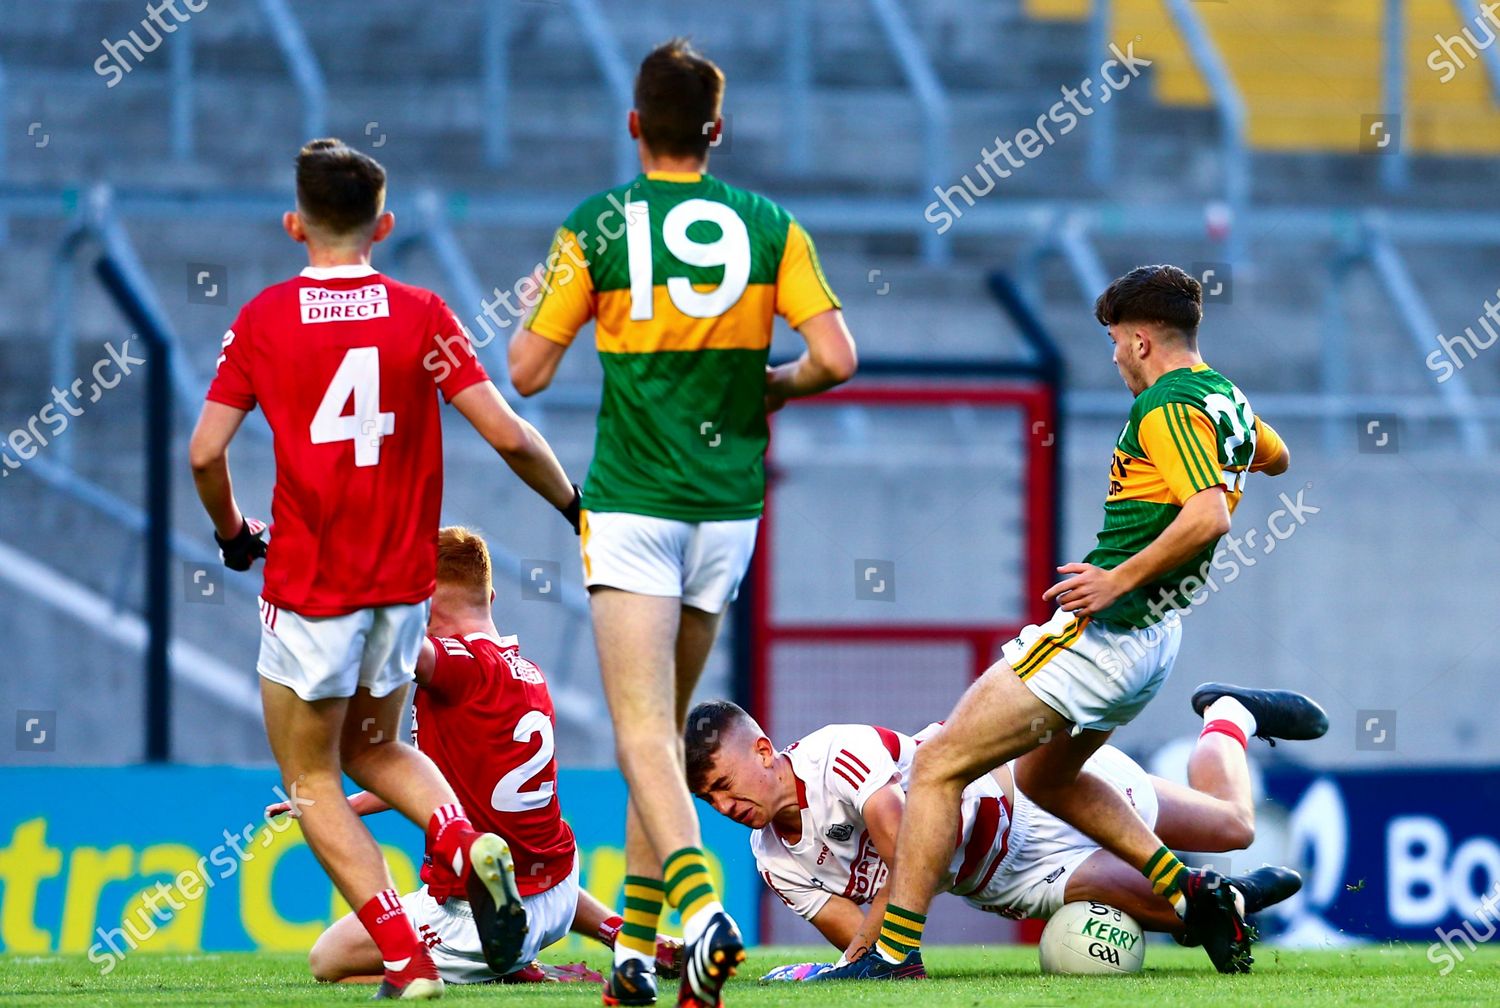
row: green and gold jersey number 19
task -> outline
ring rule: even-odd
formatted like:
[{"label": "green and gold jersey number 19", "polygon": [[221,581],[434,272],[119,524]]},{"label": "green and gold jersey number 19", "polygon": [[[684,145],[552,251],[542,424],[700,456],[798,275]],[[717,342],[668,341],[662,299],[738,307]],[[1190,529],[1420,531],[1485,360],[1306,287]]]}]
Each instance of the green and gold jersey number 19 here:
[{"label": "green and gold jersey number 19", "polygon": [[[728,205],[696,197],[675,205],[662,220],[661,238],[667,252],[689,267],[723,268],[723,276],[717,287],[709,291],[697,291],[687,276],[668,276],[665,282],[669,298],[678,311],[691,318],[711,318],[723,315],[737,303],[747,288],[751,266],[750,240],[746,224]],[[650,216],[644,200],[626,203],[626,233],[632,321],[648,321],[654,317],[653,291],[656,280]],[[705,221],[718,225],[721,235],[713,241],[698,241],[688,236],[690,226]]]},{"label": "green and gold jersey number 19", "polygon": [[1225,470],[1222,474],[1226,486],[1230,492],[1241,492],[1244,488],[1256,450],[1257,438],[1254,415],[1248,401],[1238,387],[1230,385],[1232,397],[1216,392],[1206,395],[1203,400],[1205,409],[1214,419],[1218,432],[1224,435],[1222,450],[1228,465],[1236,467],[1238,471]]}]

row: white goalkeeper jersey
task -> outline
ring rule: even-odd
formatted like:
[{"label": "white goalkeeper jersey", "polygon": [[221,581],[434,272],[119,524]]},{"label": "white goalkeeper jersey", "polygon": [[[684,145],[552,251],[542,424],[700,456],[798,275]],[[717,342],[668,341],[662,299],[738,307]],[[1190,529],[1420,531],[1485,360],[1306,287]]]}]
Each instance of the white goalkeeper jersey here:
[{"label": "white goalkeeper jersey", "polygon": [[[751,847],[762,879],[796,914],[811,920],[835,893],[862,905],[872,900],[886,882],[888,870],[864,826],[863,809],[868,799],[893,781],[906,790],[917,745],[940,727],[933,723],[914,737],[876,726],[845,724],[821,728],[782,750],[791,762],[802,812],[802,831],[797,843],[789,843],[772,824],[751,833]],[[983,890],[1007,854],[1011,809],[998,782],[987,773],[962,791],[961,824],[950,869],[941,885],[961,896]]]}]

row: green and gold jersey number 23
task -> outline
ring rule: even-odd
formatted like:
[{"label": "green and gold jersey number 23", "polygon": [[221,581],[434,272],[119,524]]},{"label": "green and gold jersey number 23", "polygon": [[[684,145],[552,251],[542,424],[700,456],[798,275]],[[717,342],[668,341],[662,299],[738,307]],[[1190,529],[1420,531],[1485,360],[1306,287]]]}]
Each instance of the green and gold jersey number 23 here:
[{"label": "green and gold jersey number 23", "polygon": [[[673,306],[684,315],[693,318],[711,318],[723,315],[737,303],[747,288],[751,266],[750,238],[745,223],[728,205],[696,197],[675,205],[662,220],[661,239],[667,252],[687,266],[703,268],[723,267],[723,277],[716,288],[699,292],[687,276],[668,276],[664,283]],[[655,262],[650,216],[645,201],[633,201],[625,204],[627,249],[632,321],[648,321],[654,317]],[[720,228],[720,236],[712,241],[699,241],[688,236],[689,228],[700,222],[711,222]]]},{"label": "green and gold jersey number 23", "polygon": [[1238,387],[1229,385],[1232,396],[1217,392],[1207,394],[1203,401],[1205,409],[1214,420],[1218,433],[1223,436],[1222,455],[1236,472],[1226,468],[1222,474],[1225,486],[1232,492],[1243,491],[1256,450],[1257,438],[1254,415],[1248,401]]}]

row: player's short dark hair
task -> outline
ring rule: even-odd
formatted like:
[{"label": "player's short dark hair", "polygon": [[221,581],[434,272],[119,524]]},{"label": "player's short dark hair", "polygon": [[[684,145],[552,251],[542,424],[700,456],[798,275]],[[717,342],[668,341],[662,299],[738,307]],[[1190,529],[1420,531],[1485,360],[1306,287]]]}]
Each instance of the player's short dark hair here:
[{"label": "player's short dark hair", "polygon": [[726,735],[739,725],[752,720],[749,714],[739,706],[727,700],[714,700],[699,703],[689,712],[684,732],[686,777],[689,790],[696,794],[705,790],[709,782],[707,776]]},{"label": "player's short dark hair", "polygon": [[386,170],[374,159],[334,138],[312,140],[302,148],[296,160],[296,193],[299,212],[318,229],[332,236],[341,236],[356,233],[373,225],[383,208],[386,184]]},{"label": "player's short dark hair", "polygon": [[1095,316],[1102,325],[1109,326],[1120,322],[1159,323],[1178,330],[1191,340],[1195,338],[1202,316],[1202,291],[1199,281],[1178,267],[1171,265],[1139,266],[1113,281],[1095,302]]},{"label": "player's short dark hair", "polygon": [[678,37],[659,45],[641,63],[634,86],[634,105],[638,113],[641,136],[654,154],[683,157],[703,157],[713,137],[712,124],[719,119],[725,80],[723,73],[715,64],[697,52],[686,38]]}]

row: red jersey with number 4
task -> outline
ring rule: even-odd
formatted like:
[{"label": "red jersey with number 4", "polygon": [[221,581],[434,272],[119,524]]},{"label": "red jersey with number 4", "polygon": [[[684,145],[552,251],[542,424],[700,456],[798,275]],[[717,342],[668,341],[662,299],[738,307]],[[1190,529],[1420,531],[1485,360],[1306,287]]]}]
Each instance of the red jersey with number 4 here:
[{"label": "red jersey with number 4", "polygon": [[[563,882],[574,870],[575,838],[560,814],[554,740],[554,709],[542,670],[520,654],[516,636],[495,639],[482,632],[459,638],[429,637],[436,649],[436,664],[430,681],[416,691],[413,741],[431,758],[451,786],[476,830],[499,834],[511,848],[521,896],[535,895]],[[424,864],[421,875],[436,900],[464,893],[435,879],[430,864]]]},{"label": "red jersey with number 4", "polygon": [[274,434],[276,477],[272,506],[272,545],[265,566],[263,595],[270,603],[306,616],[334,616],[369,607],[421,602],[433,594],[443,477],[438,390],[447,399],[487,377],[456,317],[434,293],[395,281],[364,265],[306,269],[297,277],[268,288],[244,306],[225,338],[207,399],[247,411],[259,404]]}]

